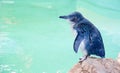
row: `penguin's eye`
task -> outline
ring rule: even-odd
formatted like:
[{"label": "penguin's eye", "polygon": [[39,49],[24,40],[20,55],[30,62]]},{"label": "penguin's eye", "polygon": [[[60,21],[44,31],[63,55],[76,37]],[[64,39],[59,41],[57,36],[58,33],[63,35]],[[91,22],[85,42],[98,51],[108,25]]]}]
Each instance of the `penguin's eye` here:
[{"label": "penguin's eye", "polygon": [[77,20],[77,17],[72,17],[74,18],[70,19],[70,21],[74,21],[73,22]]}]

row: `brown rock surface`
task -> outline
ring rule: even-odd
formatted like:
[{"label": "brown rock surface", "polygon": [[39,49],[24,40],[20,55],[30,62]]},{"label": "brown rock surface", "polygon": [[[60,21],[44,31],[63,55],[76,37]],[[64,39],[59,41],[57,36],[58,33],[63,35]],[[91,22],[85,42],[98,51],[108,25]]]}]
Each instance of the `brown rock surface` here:
[{"label": "brown rock surface", "polygon": [[120,52],[118,55],[117,61],[120,63]]},{"label": "brown rock surface", "polygon": [[120,73],[120,65],[117,61],[117,60],[110,59],[106,58],[101,59],[101,58],[88,57],[85,61],[78,63],[75,65],[73,67],[68,73]]}]

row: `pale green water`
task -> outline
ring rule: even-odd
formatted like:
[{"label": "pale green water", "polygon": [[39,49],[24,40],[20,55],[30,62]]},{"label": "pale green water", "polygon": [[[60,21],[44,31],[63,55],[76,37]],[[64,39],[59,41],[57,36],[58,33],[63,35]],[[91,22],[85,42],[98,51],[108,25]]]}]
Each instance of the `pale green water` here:
[{"label": "pale green water", "polygon": [[120,26],[120,1],[118,0],[103,0],[99,1],[95,0],[76,0],[78,1],[72,0],[41,0],[0,0],[0,73],[67,73],[67,72],[78,60],[81,55],[81,53],[75,54],[72,47],[75,36],[74,36],[70,26],[68,22],[60,19],[58,18],[61,14],[62,15],[68,14],[76,10],[79,11],[87,18],[96,25],[101,32],[102,35],[104,40],[106,52],[106,57],[115,59],[120,51],[120,37],[119,39],[120,34],[119,30]]}]

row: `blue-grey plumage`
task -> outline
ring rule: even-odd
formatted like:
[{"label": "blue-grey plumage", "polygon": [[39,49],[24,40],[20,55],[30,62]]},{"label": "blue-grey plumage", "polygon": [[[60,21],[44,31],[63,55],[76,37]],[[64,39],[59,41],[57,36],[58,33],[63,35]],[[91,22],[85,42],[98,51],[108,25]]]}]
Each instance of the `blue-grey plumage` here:
[{"label": "blue-grey plumage", "polygon": [[83,52],[84,56],[81,60],[82,61],[86,59],[88,57],[86,56],[94,55],[101,56],[99,57],[103,58],[105,57],[105,53],[103,41],[101,35],[99,31],[92,23],[82,16],[82,14],[78,12],[73,12],[72,14],[65,16],[60,16],[59,18],[67,19],[74,24],[73,27],[73,29],[75,29],[77,33],[77,35],[74,41],[73,47],[75,52],[77,53],[78,51],[79,46],[80,48]]}]

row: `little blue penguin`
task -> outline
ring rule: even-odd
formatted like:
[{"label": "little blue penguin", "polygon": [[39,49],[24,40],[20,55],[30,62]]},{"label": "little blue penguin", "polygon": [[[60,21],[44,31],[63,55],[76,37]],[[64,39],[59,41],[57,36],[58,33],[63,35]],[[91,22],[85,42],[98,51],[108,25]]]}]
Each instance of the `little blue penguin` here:
[{"label": "little blue penguin", "polygon": [[84,17],[83,16],[81,13],[76,11],[77,12],[74,12],[68,15],[62,16],[61,16],[58,18],[67,19],[71,22],[72,22],[73,26],[73,29],[76,30],[77,34],[77,35],[74,41],[73,47],[75,52],[77,53],[79,48],[80,48],[83,54],[83,56],[84,57],[80,58],[80,62],[84,61],[87,57],[91,55],[95,55],[100,57],[103,58],[105,57],[105,53],[104,44],[100,33],[98,29],[88,20]]}]

